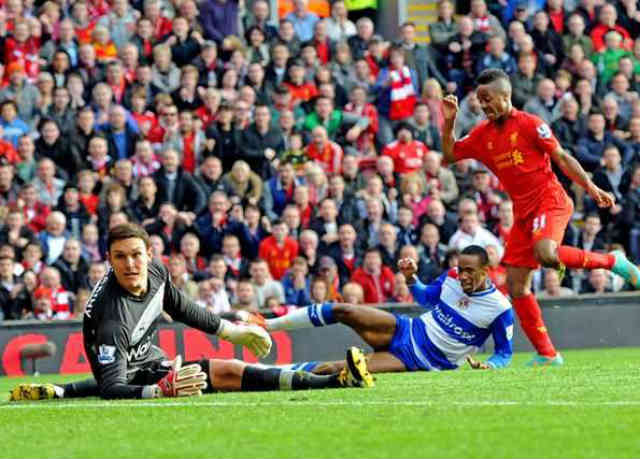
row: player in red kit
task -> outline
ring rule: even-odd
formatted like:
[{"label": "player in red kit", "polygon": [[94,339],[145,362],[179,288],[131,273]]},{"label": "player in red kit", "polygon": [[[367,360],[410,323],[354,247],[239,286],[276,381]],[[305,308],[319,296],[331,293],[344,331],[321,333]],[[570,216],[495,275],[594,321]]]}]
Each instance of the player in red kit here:
[{"label": "player in red kit", "polygon": [[584,189],[601,208],[614,205],[614,197],[595,185],[578,162],[560,146],[547,124],[537,117],[513,108],[511,102],[511,84],[508,76],[500,70],[490,69],[481,73],[477,80],[477,97],[487,118],[462,139],[455,140],[454,127],[458,107],[456,96],[448,96],[442,101],[445,120],[443,131],[443,151],[447,162],[471,158],[481,161],[497,176],[514,203],[514,224],[507,241],[503,262],[507,267],[507,276],[510,294],[522,327],[537,352],[529,365],[560,365],[564,360],[556,351],[547,332],[538,303],[531,291],[532,272],[541,265],[562,271],[567,267],[573,269],[590,269],[605,268],[623,277],[636,289],[640,288],[640,270],[627,259],[621,251],[608,254],[589,252],[574,247],[560,245],[573,212],[573,204],[550,167],[552,161],[573,181]]}]

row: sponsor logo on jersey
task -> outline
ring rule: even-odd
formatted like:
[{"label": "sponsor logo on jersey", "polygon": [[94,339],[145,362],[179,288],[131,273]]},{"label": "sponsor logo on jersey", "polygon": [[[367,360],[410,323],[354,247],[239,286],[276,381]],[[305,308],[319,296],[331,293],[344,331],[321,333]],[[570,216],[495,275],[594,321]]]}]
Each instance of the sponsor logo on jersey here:
[{"label": "sponsor logo on jersey", "polygon": [[458,302],[458,307],[462,309],[465,309],[469,307],[470,301],[468,297],[462,297]]},{"label": "sponsor logo on jersey", "polygon": [[468,340],[470,341],[476,338],[476,335],[465,330],[459,325],[455,321],[453,315],[447,314],[441,309],[439,305],[436,305],[433,310],[434,317],[441,326],[451,331],[458,336],[463,340]]},{"label": "sponsor logo on jersey", "polygon": [[129,362],[143,359],[147,356],[150,351],[151,347],[151,341],[150,336],[147,340],[135,347],[129,349],[127,353],[127,359]]},{"label": "sponsor logo on jersey", "polygon": [[116,347],[108,345],[99,345],[98,362],[103,365],[110,364],[115,362],[115,357]]},{"label": "sponsor logo on jersey", "polygon": [[543,139],[548,139],[552,136],[551,131],[548,125],[546,124],[541,124],[541,125],[537,127],[537,131],[540,138]]}]

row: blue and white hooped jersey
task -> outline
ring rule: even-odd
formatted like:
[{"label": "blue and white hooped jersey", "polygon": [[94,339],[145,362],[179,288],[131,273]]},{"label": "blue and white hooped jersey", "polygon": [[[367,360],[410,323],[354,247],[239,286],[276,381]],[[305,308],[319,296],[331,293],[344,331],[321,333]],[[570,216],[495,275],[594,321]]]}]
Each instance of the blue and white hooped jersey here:
[{"label": "blue and white hooped jersey", "polygon": [[430,310],[412,321],[412,345],[421,349],[431,369],[452,369],[463,363],[467,355],[475,354],[491,334],[495,344],[494,353],[486,362],[493,367],[503,367],[509,364],[512,356],[513,314],[509,300],[491,284],[484,290],[467,295],[463,290],[458,278],[457,270],[453,269],[439,277],[436,281],[426,285],[417,281],[411,287],[414,298],[420,305]]}]

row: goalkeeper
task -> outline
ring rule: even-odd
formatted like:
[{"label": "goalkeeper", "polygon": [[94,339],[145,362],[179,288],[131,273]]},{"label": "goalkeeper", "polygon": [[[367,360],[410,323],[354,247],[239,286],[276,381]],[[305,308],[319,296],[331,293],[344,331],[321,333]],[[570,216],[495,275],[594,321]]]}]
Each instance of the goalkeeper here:
[{"label": "goalkeeper", "polygon": [[323,376],[283,369],[249,365],[239,360],[208,359],[182,364],[180,357],[168,362],[162,350],[151,343],[163,310],[176,320],[236,344],[242,344],[259,357],[264,357],[270,352],[271,340],[267,332],[254,323],[259,321],[256,316],[245,317],[251,324],[232,323],[196,305],[171,283],[167,270],[161,264],[151,261],[151,250],[148,233],[135,224],[122,224],[111,229],[108,236],[108,259],[111,265],[110,271],[95,287],[87,303],[83,323],[84,347],[95,379],[58,386],[50,384],[23,384],[16,387],[11,394],[11,400],[29,400],[99,396],[106,399],[150,398],[195,395],[210,391],[249,391],[291,389],[309,389],[339,387],[368,387],[374,385],[360,349],[352,348],[347,352],[347,365],[342,372]]}]

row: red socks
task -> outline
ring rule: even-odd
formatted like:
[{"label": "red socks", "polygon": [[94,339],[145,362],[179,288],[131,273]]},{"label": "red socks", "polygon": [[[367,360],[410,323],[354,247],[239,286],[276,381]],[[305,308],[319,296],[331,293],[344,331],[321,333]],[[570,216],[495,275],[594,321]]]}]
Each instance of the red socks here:
[{"label": "red socks", "polygon": [[543,320],[540,307],[534,295],[530,294],[525,296],[513,299],[513,305],[519,319],[522,328],[539,355],[547,357],[555,357],[556,351],[552,343]]},{"label": "red socks", "polygon": [[565,266],[570,269],[586,269],[588,270],[602,268],[609,270],[613,267],[615,260],[614,256],[610,254],[605,254],[585,251],[571,246],[561,246],[557,248],[558,257]]}]

